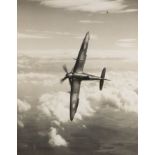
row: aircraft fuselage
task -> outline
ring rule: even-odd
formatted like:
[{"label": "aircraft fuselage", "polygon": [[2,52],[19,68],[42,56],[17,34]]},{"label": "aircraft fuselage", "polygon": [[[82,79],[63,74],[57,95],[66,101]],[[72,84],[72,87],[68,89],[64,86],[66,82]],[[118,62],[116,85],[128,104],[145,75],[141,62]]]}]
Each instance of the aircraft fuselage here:
[{"label": "aircraft fuselage", "polygon": [[68,76],[68,78],[73,79],[71,78],[75,78],[81,80],[99,80],[103,79],[101,78],[100,77],[89,74],[85,73],[69,73]]}]

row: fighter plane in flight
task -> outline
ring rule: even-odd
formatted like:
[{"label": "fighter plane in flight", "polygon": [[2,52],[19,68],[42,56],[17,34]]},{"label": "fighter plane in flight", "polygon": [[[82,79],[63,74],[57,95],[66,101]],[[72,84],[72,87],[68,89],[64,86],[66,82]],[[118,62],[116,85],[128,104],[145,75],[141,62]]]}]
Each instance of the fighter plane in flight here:
[{"label": "fighter plane in flight", "polygon": [[100,77],[93,75],[85,73],[83,70],[87,55],[86,53],[87,53],[88,44],[90,37],[89,32],[87,32],[83,40],[78,56],[76,60],[76,62],[71,72],[69,72],[65,64],[63,67],[63,68],[66,74],[64,78],[61,79],[61,82],[65,81],[68,78],[71,88],[70,95],[70,120],[72,121],[77,110],[77,109],[79,102],[79,97],[81,82],[87,80],[98,80],[99,82],[99,88],[101,91],[105,80],[109,80],[105,78],[106,68],[103,68],[101,75],[101,77]]}]

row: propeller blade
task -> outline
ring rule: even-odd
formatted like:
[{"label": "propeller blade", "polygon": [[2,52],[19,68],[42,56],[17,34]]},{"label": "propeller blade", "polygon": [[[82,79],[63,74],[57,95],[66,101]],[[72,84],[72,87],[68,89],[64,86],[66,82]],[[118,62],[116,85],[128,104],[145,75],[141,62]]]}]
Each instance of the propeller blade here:
[{"label": "propeller blade", "polygon": [[65,81],[67,78],[66,76],[60,80],[61,83]]},{"label": "propeller blade", "polygon": [[67,74],[68,72],[66,65],[63,65],[63,69]]}]

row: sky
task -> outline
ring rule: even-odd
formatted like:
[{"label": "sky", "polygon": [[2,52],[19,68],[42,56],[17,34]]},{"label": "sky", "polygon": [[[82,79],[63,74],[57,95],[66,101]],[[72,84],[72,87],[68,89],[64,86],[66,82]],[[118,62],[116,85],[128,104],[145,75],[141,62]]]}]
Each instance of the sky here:
[{"label": "sky", "polygon": [[21,54],[26,54],[30,56],[41,56],[58,57],[58,58],[72,55],[76,55],[80,47],[80,45],[85,34],[88,30],[90,33],[90,37],[89,52],[90,58],[94,57],[114,57],[118,58],[119,57],[131,59],[135,61],[137,60],[137,0],[74,0],[76,1],[68,0],[18,0],[18,52]]},{"label": "sky", "polygon": [[[42,0],[18,0],[18,60],[17,64],[18,68],[18,92],[17,109],[18,115],[17,119],[18,129],[18,155],[45,155],[43,154],[52,155],[88,155],[92,154],[99,155],[137,155],[138,151],[138,135],[137,131],[138,125],[137,119],[138,115],[137,106],[138,106],[137,67],[137,0]],[[95,81],[82,82],[80,93],[80,99],[78,108],[73,123],[69,118],[69,94],[70,88],[67,80],[61,85],[60,80],[64,75],[62,67],[65,63],[70,71],[76,61],[72,60],[77,56],[83,38],[88,30],[90,33],[90,40],[87,55],[87,60],[84,69],[85,72],[100,76],[102,68],[107,67],[106,78],[112,80],[104,83],[103,90],[99,92],[99,83]]]}]

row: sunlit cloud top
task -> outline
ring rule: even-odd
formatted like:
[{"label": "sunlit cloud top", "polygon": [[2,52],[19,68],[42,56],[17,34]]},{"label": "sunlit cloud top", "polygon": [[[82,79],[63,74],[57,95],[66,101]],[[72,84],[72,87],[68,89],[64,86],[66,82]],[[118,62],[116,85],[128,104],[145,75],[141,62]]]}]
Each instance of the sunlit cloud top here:
[{"label": "sunlit cloud top", "polygon": [[124,2],[124,0],[112,0],[114,1],[108,0],[73,0],[75,1],[71,0],[36,0],[39,1],[41,5],[44,5],[49,7],[62,8],[69,10],[79,11],[88,12],[105,12],[106,10],[115,11],[119,11],[124,9],[128,7],[127,6]]}]

